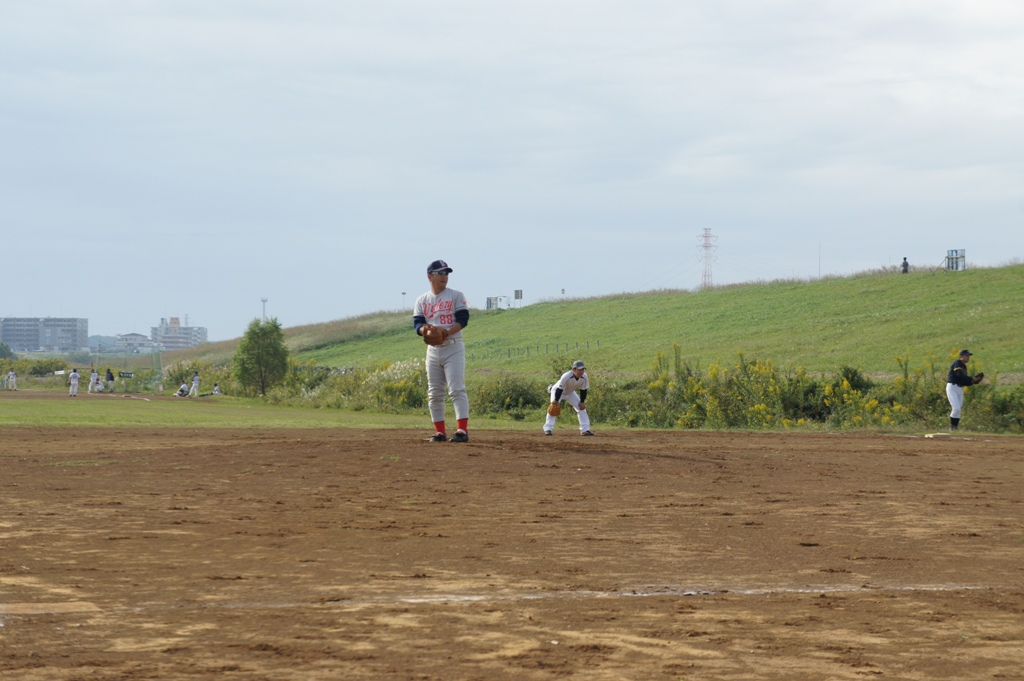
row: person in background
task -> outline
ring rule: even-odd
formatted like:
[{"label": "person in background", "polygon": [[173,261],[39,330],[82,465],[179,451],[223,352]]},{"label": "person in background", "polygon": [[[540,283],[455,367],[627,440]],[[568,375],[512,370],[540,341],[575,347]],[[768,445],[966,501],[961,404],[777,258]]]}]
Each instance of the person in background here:
[{"label": "person in background", "polygon": [[948,400],[951,406],[950,421],[950,429],[954,431],[958,429],[964,400],[964,387],[979,384],[984,377],[984,372],[973,376],[968,373],[967,365],[973,353],[964,348],[960,353],[958,359],[951,365],[947,379],[946,391]]}]

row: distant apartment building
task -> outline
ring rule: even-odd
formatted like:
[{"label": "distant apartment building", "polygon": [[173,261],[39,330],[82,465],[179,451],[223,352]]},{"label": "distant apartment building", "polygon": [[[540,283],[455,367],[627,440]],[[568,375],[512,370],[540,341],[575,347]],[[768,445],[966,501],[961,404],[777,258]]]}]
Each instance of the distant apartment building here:
[{"label": "distant apartment building", "polygon": [[159,345],[162,350],[175,350],[187,348],[207,342],[207,329],[202,327],[181,326],[179,317],[171,317],[168,319],[162,318],[159,327],[151,327],[151,338],[152,342]]},{"label": "distant apartment building", "polygon": [[88,352],[88,319],[84,318],[0,318],[0,340],[16,352]]},{"label": "distant apartment building", "polygon": [[115,344],[117,352],[129,354],[146,354],[154,352],[158,349],[158,345],[148,337],[142,334],[135,333],[117,334]]}]

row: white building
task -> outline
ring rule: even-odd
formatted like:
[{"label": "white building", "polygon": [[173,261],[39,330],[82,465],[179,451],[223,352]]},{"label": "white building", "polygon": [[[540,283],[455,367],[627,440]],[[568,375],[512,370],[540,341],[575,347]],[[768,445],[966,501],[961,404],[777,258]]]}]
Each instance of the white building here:
[{"label": "white building", "polygon": [[179,317],[172,317],[168,319],[161,318],[160,326],[151,328],[151,340],[163,350],[172,350],[183,349],[207,342],[207,328],[201,327],[181,326]]},{"label": "white building", "polygon": [[88,318],[48,318],[0,318],[0,342],[7,344],[13,351],[28,352],[88,352]]},{"label": "white building", "polygon": [[147,354],[158,350],[158,346],[150,338],[142,334],[135,333],[117,334],[115,345],[119,353],[132,354]]}]

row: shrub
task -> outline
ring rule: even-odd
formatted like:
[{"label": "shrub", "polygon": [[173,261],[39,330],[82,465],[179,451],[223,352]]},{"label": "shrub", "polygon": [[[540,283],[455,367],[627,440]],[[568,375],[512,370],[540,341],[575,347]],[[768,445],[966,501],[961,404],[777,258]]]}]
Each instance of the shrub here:
[{"label": "shrub", "polygon": [[539,381],[520,377],[512,374],[502,374],[489,378],[473,387],[471,397],[471,407],[475,413],[496,415],[507,414],[517,419],[525,418],[525,410],[546,406],[549,400],[545,384]]}]

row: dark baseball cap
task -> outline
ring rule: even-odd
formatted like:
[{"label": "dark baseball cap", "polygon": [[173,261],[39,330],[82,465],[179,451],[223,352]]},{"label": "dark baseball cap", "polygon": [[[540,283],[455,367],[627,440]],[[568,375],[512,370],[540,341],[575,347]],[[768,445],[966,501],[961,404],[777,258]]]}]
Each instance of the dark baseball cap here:
[{"label": "dark baseball cap", "polygon": [[585,365],[583,361],[581,360],[576,360],[578,361],[574,361],[572,365],[572,369],[585,369]]},{"label": "dark baseball cap", "polygon": [[959,355],[962,356],[970,356],[974,353],[972,353],[966,349],[964,349],[960,351]]},{"label": "dark baseball cap", "polygon": [[437,273],[451,273],[453,270],[444,260],[435,260],[428,266],[427,271],[428,274]]}]

